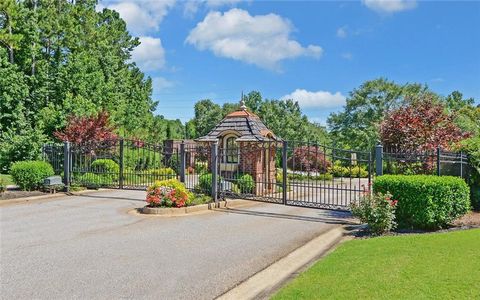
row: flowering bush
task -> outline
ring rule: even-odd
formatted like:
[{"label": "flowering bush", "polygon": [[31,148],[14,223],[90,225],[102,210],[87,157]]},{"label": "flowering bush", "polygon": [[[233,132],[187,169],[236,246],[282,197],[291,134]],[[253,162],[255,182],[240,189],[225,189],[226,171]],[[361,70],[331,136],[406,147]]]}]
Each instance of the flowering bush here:
[{"label": "flowering bush", "polygon": [[367,190],[361,198],[358,203],[354,202],[350,205],[352,213],[354,216],[359,218],[362,223],[367,223],[371,232],[378,235],[392,230],[396,228],[395,213],[398,201],[391,198],[392,196],[388,193],[385,194],[379,193],[372,194]]},{"label": "flowering bush", "polygon": [[146,201],[150,207],[182,207],[190,205],[193,199],[193,194],[188,191],[182,183],[175,179],[171,179],[169,180],[157,181],[151,186],[147,187],[147,194]]}]

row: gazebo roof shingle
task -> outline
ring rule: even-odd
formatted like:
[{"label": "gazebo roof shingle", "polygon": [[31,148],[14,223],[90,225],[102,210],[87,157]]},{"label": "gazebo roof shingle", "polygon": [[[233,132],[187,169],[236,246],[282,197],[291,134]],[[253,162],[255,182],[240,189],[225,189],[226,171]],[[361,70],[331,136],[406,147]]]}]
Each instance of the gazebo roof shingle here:
[{"label": "gazebo roof shingle", "polygon": [[197,139],[198,142],[212,142],[217,140],[224,135],[232,132],[238,134],[237,142],[246,142],[279,141],[279,138],[276,137],[271,130],[269,130],[257,115],[248,111],[243,105],[240,109],[229,114],[206,135]]}]

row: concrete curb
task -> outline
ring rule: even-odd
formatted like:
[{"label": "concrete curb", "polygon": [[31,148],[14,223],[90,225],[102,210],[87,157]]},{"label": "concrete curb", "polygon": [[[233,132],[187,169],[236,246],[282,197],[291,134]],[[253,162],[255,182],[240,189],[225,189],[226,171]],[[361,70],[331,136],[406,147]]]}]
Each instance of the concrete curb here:
[{"label": "concrete curb", "polygon": [[12,204],[17,204],[17,203],[34,201],[43,200],[48,200],[66,196],[73,196],[92,193],[101,192],[105,192],[110,191],[113,189],[108,189],[88,190],[89,189],[75,192],[58,192],[54,194],[50,194],[28,197],[17,198],[5,200],[0,200],[0,206]]},{"label": "concrete curb", "polygon": [[218,207],[213,203],[202,204],[198,205],[179,208],[174,208],[158,207],[154,208],[150,207],[144,207],[140,209],[141,213],[149,215],[170,216],[179,216],[203,211],[219,209],[237,207],[249,205],[259,203],[254,201],[235,199],[236,200],[220,201]]},{"label": "concrete curb", "polygon": [[297,275],[298,271],[305,267],[330,250],[341,241],[344,234],[344,230],[342,226],[338,225],[326,231],[304,245],[298,248],[286,256],[246,280],[217,298],[218,300],[243,299],[266,299],[283,284]]}]

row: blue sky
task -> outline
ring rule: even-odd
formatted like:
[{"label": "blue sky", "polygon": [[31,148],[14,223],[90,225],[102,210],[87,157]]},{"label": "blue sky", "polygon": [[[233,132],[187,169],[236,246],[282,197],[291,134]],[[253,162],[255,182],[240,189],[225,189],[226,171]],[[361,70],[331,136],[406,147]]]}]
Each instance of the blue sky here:
[{"label": "blue sky", "polygon": [[414,82],[425,83],[433,90],[445,96],[456,89],[480,103],[480,1],[433,1],[372,0],[341,2],[310,1],[306,2],[216,0],[194,1],[102,1],[98,8],[107,7],[117,10],[125,20],[132,35],[139,36],[142,43],[133,53],[133,59],[145,73],[153,78],[154,84],[153,98],[160,101],[156,113],[171,119],[189,120],[193,115],[193,104],[207,97],[220,104],[239,100],[241,91],[259,90],[265,98],[293,98],[299,102],[304,112],[311,120],[323,123],[331,112],[341,110],[349,91],[367,80],[384,77],[399,83]]}]

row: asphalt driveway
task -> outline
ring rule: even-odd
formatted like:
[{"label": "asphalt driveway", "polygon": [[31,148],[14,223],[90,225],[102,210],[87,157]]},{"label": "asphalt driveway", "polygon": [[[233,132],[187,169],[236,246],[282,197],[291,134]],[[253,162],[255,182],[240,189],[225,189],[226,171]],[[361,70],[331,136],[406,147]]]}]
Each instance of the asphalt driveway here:
[{"label": "asphalt driveway", "polygon": [[261,203],[234,209],[209,212],[189,216],[173,217],[144,216],[128,212],[143,205],[144,192],[118,190],[78,196],[67,196],[53,200],[0,206],[0,274],[2,299],[110,299],[114,298],[157,299],[212,299],[279,259],[332,226],[344,221],[345,214],[330,211]]}]

